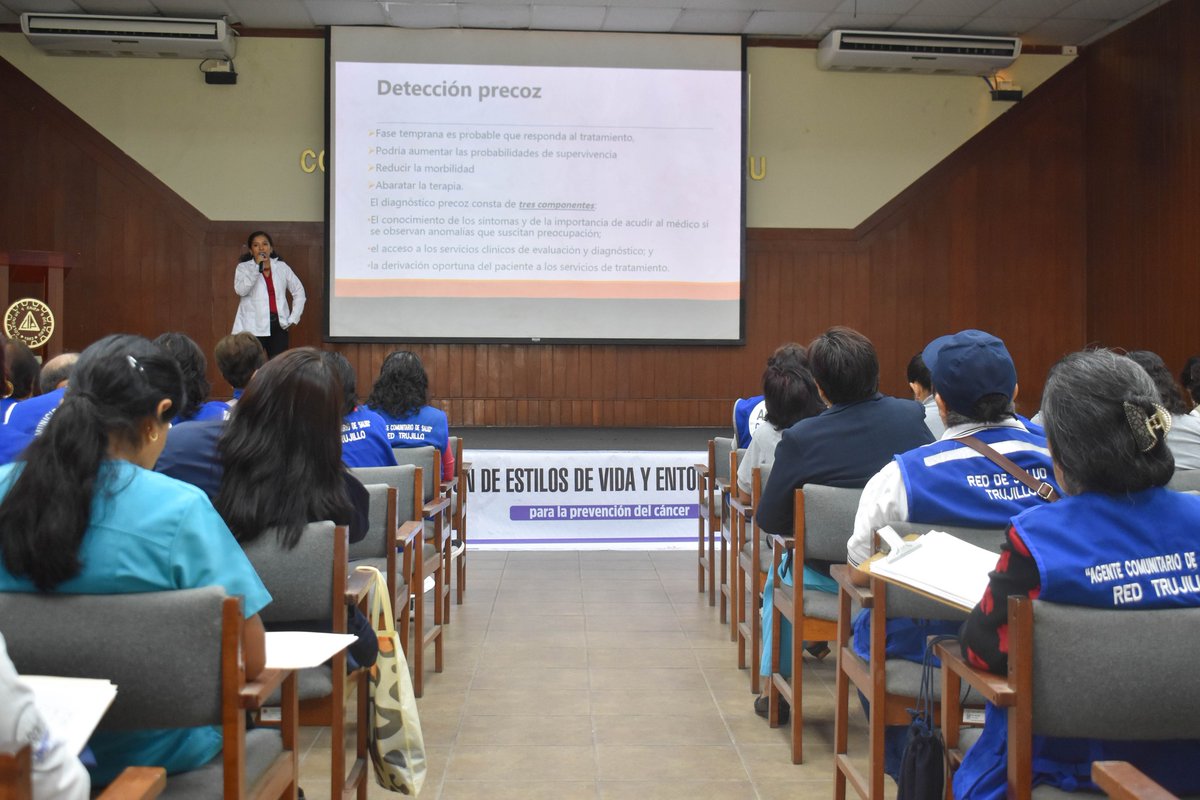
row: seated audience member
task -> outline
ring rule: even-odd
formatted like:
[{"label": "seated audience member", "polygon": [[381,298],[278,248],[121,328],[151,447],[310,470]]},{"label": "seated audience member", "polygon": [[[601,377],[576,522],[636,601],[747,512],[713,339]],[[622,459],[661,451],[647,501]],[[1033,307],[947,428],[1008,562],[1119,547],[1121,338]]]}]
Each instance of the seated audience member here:
[{"label": "seated audience member", "polygon": [[448,447],[448,420],[444,412],[428,404],[428,377],[418,356],[410,351],[395,351],[385,359],[376,382],[367,401],[367,406],[384,419],[388,441],[391,447],[417,447],[432,445],[440,451],[442,459],[442,481],[449,481],[455,476],[455,455]]},{"label": "seated audience member", "polygon": [[28,745],[32,754],[31,779],[33,800],[87,800],[90,795],[90,778],[79,758],[51,733],[36,705],[33,691],[23,683],[7,653],[4,637],[0,632],[0,708],[5,710],[0,717],[0,752],[14,752]]},{"label": "seated audience member", "polygon": [[[1130,592],[1114,597],[1112,582],[1092,582],[1086,570],[1097,563],[1120,563],[1195,549],[1196,532],[1200,527],[1200,497],[1164,489],[1175,468],[1164,434],[1171,422],[1152,380],[1131,360],[1101,349],[1068,355],[1051,369],[1044,389],[1042,410],[1049,446],[1065,498],[1055,503],[1031,508],[1013,518],[1000,557],[983,598],[972,611],[961,632],[964,657],[976,667],[1000,674],[1006,673],[1008,656],[1007,603],[1010,596],[1027,596],[1049,602],[1099,608],[1148,610],[1200,605],[1200,595],[1193,593],[1157,593],[1150,584],[1154,576],[1125,576],[1142,587],[1138,600],[1130,602]],[[1126,742],[1033,737],[1033,783],[1039,785],[1096,790],[1088,778],[1091,760],[1128,760],[1173,793],[1186,796],[1200,792],[1200,741]],[[957,800],[998,800],[1006,795],[1007,720],[1004,710],[988,706],[983,734],[967,753],[953,780]],[[1079,670],[1102,669],[1103,665],[1079,664]],[[1195,572],[1185,566],[1177,575]],[[1113,642],[1114,647],[1134,645]]]},{"label": "seated audience member", "polygon": [[1193,355],[1187,359],[1180,375],[1180,381],[1187,394],[1186,405],[1192,406],[1189,413],[1195,416],[1200,416],[1200,355]]},{"label": "seated audience member", "polygon": [[[878,359],[872,343],[862,334],[845,327],[833,327],[812,341],[808,348],[810,367],[821,397],[831,406],[817,415],[800,420],[782,434],[757,513],[760,527],[768,533],[791,537],[793,532],[794,492],[808,483],[859,489],[896,454],[933,441],[920,406],[908,400],[884,396],[878,392]],[[774,582],[777,578],[792,586],[792,566],[789,561],[781,565],[779,576],[768,572],[763,601],[764,629],[761,675],[770,676],[770,613]],[[829,563],[806,563],[804,586],[835,593],[837,587],[829,577]],[[765,717],[767,707],[765,694],[755,702],[756,711]],[[780,666],[781,673],[789,675],[792,667],[785,656]],[[781,637],[780,648],[783,654],[790,653],[789,639]],[[790,637],[790,626],[784,620],[783,635]]]},{"label": "seated audience member", "polygon": [[[1002,340],[979,330],[967,330],[932,341],[922,353],[923,363],[929,366],[935,403],[945,430],[940,441],[897,455],[867,482],[857,511],[853,533],[848,542],[848,562],[856,567],[872,555],[874,531],[893,521],[997,529],[1005,527],[1011,517],[1025,509],[1048,502],[987,457],[964,444],[960,438],[973,437],[1008,458],[1035,479],[1058,491],[1044,435],[1030,431],[1015,415],[1013,402],[1017,394],[1017,371]],[[887,622],[886,656],[922,662],[928,636],[958,633],[959,622],[897,618]],[[908,726],[888,726],[885,743],[885,773],[897,776]],[[870,610],[863,610],[854,621],[853,648],[862,659],[870,658]]]},{"label": "seated audience member", "polygon": [[3,352],[0,356],[6,378],[4,396],[0,401],[0,422],[6,419],[13,404],[31,398],[36,388],[40,367],[31,350],[22,342],[10,339],[3,347]]},{"label": "seated audience member", "polygon": [[[169,422],[183,398],[182,378],[175,360],[142,337],[114,334],[92,345],[81,355],[62,403],[19,463],[0,468],[0,591],[84,594],[119,594],[214,586],[243,598],[246,626],[247,677],[258,675],[264,662],[263,630],[257,614],[271,599],[229,530],[202,491],[150,471],[168,435]],[[219,726],[168,730],[98,731],[89,743],[97,764],[91,771],[93,784],[106,785],[127,765],[164,766],[170,774],[200,767],[220,754],[222,737]]]},{"label": "seated audience member", "polygon": [[1176,470],[1190,470],[1200,468],[1200,418],[1188,413],[1189,409],[1163,360],[1155,352],[1143,351],[1131,351],[1127,356],[1145,370],[1155,385],[1160,403],[1170,415],[1171,423],[1166,434],[1166,442],[1172,453]]},{"label": "seated audience member", "polygon": [[228,404],[231,408],[240,397],[255,372],[267,362],[266,353],[259,338],[248,332],[244,331],[222,337],[215,346],[214,353],[217,366],[222,375],[232,388],[232,399]]},{"label": "seated audience member", "polygon": [[[340,438],[342,385],[318,350],[298,347],[275,357],[260,369],[236,405],[218,445],[223,471],[215,505],[238,541],[246,544],[273,528],[280,548],[290,549],[296,545],[307,523],[328,520],[349,527],[349,540],[356,543],[367,534],[368,492],[343,464]],[[360,666],[373,664],[378,651],[376,639],[364,615],[352,612],[349,630],[360,635],[360,643],[351,647],[349,653]],[[298,620],[272,627],[287,630],[329,630],[329,620]]]},{"label": "seated audience member", "polygon": [[212,419],[173,426],[172,432],[154,466],[155,471],[200,488],[214,504],[219,491],[223,472],[218,449],[219,440],[225,429],[226,423],[225,419]]},{"label": "seated audience member", "polygon": [[341,390],[343,420],[341,428],[342,458],[347,467],[395,466],[397,462],[385,430],[386,424],[380,416],[364,406],[359,405],[356,390],[356,375],[348,360],[340,352],[326,351],[321,354],[335,377]]},{"label": "seated audience member", "polygon": [[172,421],[173,426],[188,422],[228,418],[229,407],[226,403],[209,399],[211,387],[206,375],[207,363],[204,354],[196,343],[184,334],[176,332],[167,332],[154,339],[155,343],[177,360],[183,375],[186,395],[183,406]]},{"label": "seated audience member", "polygon": [[14,461],[48,422],[63,399],[71,374],[79,355],[75,353],[66,353],[52,359],[43,367],[39,379],[41,394],[10,407],[4,426],[0,427],[0,465]]},{"label": "seated audience member", "polygon": [[907,379],[915,401],[921,403],[924,409],[926,423],[935,439],[941,438],[945,430],[939,411],[934,399],[930,371],[920,352],[912,357],[907,367]]},{"label": "seated audience member", "polygon": [[738,398],[735,402],[733,409],[733,427],[737,449],[749,448],[753,434],[766,419],[765,397],[762,395],[746,398]]},{"label": "seated audience member", "polygon": [[738,466],[737,483],[742,500],[746,502],[750,500],[752,475],[754,468],[761,468],[764,485],[769,476],[770,469],[774,462],[775,450],[783,431],[802,419],[816,415],[826,409],[808,367],[807,351],[801,344],[789,343],[778,348],[768,360],[763,379],[765,409],[764,424],[754,428],[749,445]]}]

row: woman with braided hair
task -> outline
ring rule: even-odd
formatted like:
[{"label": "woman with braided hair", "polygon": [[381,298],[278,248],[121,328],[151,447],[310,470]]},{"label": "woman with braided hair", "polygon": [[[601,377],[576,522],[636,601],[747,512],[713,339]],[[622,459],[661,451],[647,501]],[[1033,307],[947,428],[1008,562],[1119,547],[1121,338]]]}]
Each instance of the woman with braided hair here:
[{"label": "woman with braided hair", "polygon": [[[1115,596],[1111,583],[1090,581],[1087,567],[1197,549],[1195,531],[1200,530],[1200,497],[1166,490],[1176,463],[1165,438],[1173,421],[1148,373],[1131,359],[1103,349],[1070,354],[1050,369],[1043,395],[1043,420],[1057,480],[1065,496],[1057,502],[1034,507],[1014,516],[986,593],[962,627],[964,657],[975,667],[1003,674],[1008,665],[1007,605],[1010,596],[1026,596],[1044,601],[1089,607],[1151,610],[1200,605],[1200,594],[1157,594],[1144,577],[1142,591]],[[1200,792],[1200,741],[1127,742],[1034,737],[1034,784],[1097,791],[1087,778],[1092,760],[1129,760],[1176,795]],[[1007,733],[1005,711],[988,706],[983,735],[967,753],[953,781],[956,799],[1005,798]],[[1183,563],[1177,574],[1195,581],[1195,571]]]}]

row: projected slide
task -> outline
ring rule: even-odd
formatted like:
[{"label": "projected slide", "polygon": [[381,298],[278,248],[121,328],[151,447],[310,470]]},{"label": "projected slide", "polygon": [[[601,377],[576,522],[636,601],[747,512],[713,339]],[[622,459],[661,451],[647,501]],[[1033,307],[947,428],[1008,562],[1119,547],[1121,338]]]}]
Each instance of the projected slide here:
[{"label": "projected slide", "polygon": [[[617,66],[633,46],[652,48],[661,37],[616,36],[608,65],[481,63],[392,63],[375,55],[374,38],[346,47],[339,28],[332,41],[329,311],[329,334],[336,338],[527,340],[734,341],[740,337],[742,225],[742,85],[740,45],[716,38],[725,68],[695,68],[685,49],[680,67]],[[565,54],[564,37],[594,51],[608,36],[548,34],[547,62]],[[526,56],[544,36],[504,33],[500,44]],[[423,36],[445,33],[449,52],[462,48],[464,32],[423,32]],[[344,34],[359,37],[410,32],[353,29]],[[473,32],[495,43],[493,32]]]}]

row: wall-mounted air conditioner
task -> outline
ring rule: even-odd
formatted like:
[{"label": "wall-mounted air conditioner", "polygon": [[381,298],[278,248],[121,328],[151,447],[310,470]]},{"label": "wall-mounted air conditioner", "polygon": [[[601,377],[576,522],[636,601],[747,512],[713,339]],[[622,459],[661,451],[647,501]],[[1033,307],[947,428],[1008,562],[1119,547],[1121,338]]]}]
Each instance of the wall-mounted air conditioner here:
[{"label": "wall-mounted air conditioner", "polygon": [[987,75],[1011,65],[1021,53],[1021,39],[1010,37],[910,33],[891,31],[833,30],[820,42],[817,53],[817,67],[827,70],[853,70]]},{"label": "wall-mounted air conditioner", "polygon": [[235,54],[235,33],[224,20],[43,13],[22,13],[20,19],[22,31],[34,46],[54,55],[165,57],[196,59],[232,59]]}]

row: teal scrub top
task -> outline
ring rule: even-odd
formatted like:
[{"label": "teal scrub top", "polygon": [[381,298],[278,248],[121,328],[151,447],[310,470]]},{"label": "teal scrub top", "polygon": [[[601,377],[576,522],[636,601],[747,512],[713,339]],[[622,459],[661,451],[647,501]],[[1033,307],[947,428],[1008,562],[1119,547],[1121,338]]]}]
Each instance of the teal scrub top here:
[{"label": "teal scrub top", "polygon": [[[203,491],[188,484],[119,460],[104,462],[92,501],[90,521],[79,550],[80,573],[57,587],[56,592],[75,594],[123,594],[220,585],[232,596],[241,596],[246,618],[255,615],[272,600],[240,546]],[[199,768],[221,752],[221,728],[213,726],[187,729],[97,732],[89,743],[98,764],[91,771],[94,785],[107,785],[125,766],[164,766],[170,774]],[[11,576],[0,559],[0,592],[31,592],[36,590],[29,578]],[[0,467],[0,498],[6,496],[24,464],[20,462]]]}]

